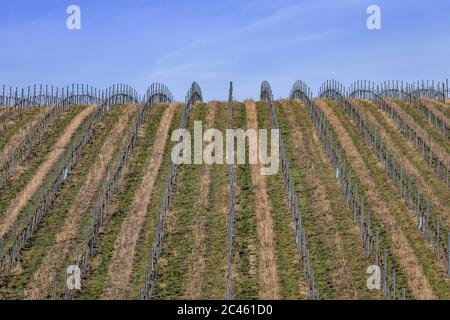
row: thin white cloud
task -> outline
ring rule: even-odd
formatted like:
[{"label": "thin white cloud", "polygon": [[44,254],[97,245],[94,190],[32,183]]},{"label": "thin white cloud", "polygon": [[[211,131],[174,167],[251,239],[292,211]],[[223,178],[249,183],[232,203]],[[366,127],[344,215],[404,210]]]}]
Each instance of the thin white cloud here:
[{"label": "thin white cloud", "polygon": [[[283,7],[266,16],[258,18],[242,26],[223,30],[215,30],[213,25],[211,31],[208,35],[190,42],[187,44],[165,54],[160,60],[162,63],[180,59],[193,52],[200,52],[204,49],[209,52],[219,45],[236,44],[242,43],[241,47],[238,46],[235,51],[242,53],[242,47],[250,42],[254,35],[259,36],[263,35],[265,30],[270,30],[272,28],[279,28],[285,25],[294,23],[297,24],[307,22],[312,12],[317,12],[317,8],[325,5],[329,7],[353,4],[359,0],[343,0],[338,3],[331,3],[327,0],[320,0],[297,2],[288,6]],[[336,34],[339,30],[330,30],[320,33],[314,33],[308,34],[308,28],[298,30],[298,36],[289,39],[296,31],[284,31],[277,39],[271,39],[272,45],[275,43],[281,43],[285,46],[309,41],[318,40],[332,34]]]}]

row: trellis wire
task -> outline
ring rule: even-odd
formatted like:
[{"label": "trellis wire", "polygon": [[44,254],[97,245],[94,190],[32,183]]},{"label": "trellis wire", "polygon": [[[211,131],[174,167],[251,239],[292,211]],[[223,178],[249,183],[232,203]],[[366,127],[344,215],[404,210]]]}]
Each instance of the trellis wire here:
[{"label": "trellis wire", "polygon": [[133,100],[136,102],[140,100],[138,92],[130,86],[122,83],[123,84],[115,84],[109,87],[105,90],[100,90],[92,86],[84,84],[72,84],[61,88],[51,85],[44,84],[30,86],[20,89],[17,87],[7,86],[3,85],[0,97],[0,106],[7,107],[12,107],[19,110],[31,107],[42,107],[59,104],[78,105],[85,105],[106,103],[105,100],[112,97],[112,92],[116,92]]},{"label": "trellis wire", "polygon": [[384,140],[374,125],[368,122],[353,105],[350,101],[345,98],[343,86],[334,80],[330,80],[323,84],[319,94],[321,98],[325,98],[337,100],[353,121],[358,131],[378,158],[385,168],[385,174],[389,179],[394,187],[398,189],[401,198],[405,198],[406,203],[409,209],[414,212],[419,232],[424,234],[426,241],[433,241],[436,260],[445,263],[445,251],[449,252],[450,243],[445,249],[445,239],[440,239],[445,236],[445,231],[439,222],[441,217],[433,208],[430,204],[430,200],[422,194],[420,185],[416,177],[412,175],[406,174],[402,164],[398,159],[400,159]]},{"label": "trellis wire", "polygon": [[[23,249],[28,245],[31,238],[35,233],[48,213],[52,204],[57,198],[59,192],[64,184],[70,177],[70,173],[88,143],[94,136],[96,126],[100,123],[104,116],[114,105],[118,104],[131,103],[137,101],[131,96],[126,97],[127,88],[124,92],[122,86],[114,86],[108,91],[108,95],[102,104],[98,106],[92,115],[84,120],[81,125],[81,133],[73,137],[71,144],[67,147],[67,151],[61,156],[51,173],[46,179],[39,191],[36,193],[33,200],[29,202],[28,209],[24,209],[15,221],[12,232],[8,232],[3,235],[0,245],[0,275],[4,274],[10,271],[17,261],[18,256]],[[19,230],[19,224],[25,218],[25,225]]]},{"label": "trellis wire", "polygon": [[[148,264],[145,271],[144,280],[139,293],[139,299],[144,300],[152,299],[156,285],[159,268],[159,259],[161,255],[165,229],[167,215],[170,210],[172,192],[175,185],[179,166],[177,161],[172,161],[169,174],[166,180],[166,186],[162,194],[162,203],[158,215],[156,226],[156,232]],[[181,119],[180,128],[184,129],[186,126],[188,118],[193,106],[197,102],[203,102],[202,92],[199,85],[195,82],[194,82],[188,92],[186,98],[185,108]],[[178,143],[182,142],[183,137],[180,137]]]},{"label": "trellis wire", "polygon": [[[149,110],[157,104],[169,104],[173,102],[173,97],[169,89],[164,84],[155,83],[149,87],[145,96],[146,102],[139,111],[137,117],[123,141],[121,150],[118,156],[110,167],[108,174],[103,181],[103,191],[99,197],[97,206],[92,211],[92,220],[85,228],[85,237],[83,253],[80,255],[78,246],[76,252],[74,264],[80,267],[82,277],[87,275],[89,271],[89,262],[97,253],[97,245],[101,228],[104,224],[109,208],[114,197],[120,190],[119,186],[123,179],[123,171],[130,158],[130,156],[135,148],[139,140],[139,130],[144,122]],[[63,291],[61,295],[64,300],[72,298],[77,292],[69,289],[64,281]],[[66,275],[66,269],[62,271]],[[57,286],[55,281],[53,287]],[[52,297],[56,300],[56,295]]]},{"label": "trellis wire", "polygon": [[28,161],[33,158],[34,154],[33,151],[36,146],[40,144],[43,136],[47,133],[49,129],[59,116],[66,111],[66,106],[58,104],[50,109],[35,125],[29,124],[28,128],[25,129],[26,132],[21,131],[20,141],[16,142],[12,142],[9,146],[4,147],[1,152],[2,155],[0,167],[0,190],[6,187],[9,181],[15,176],[18,166],[25,166]]},{"label": "trellis wire", "polygon": [[[304,276],[308,289],[308,299],[314,300],[315,299],[320,300],[320,293],[319,289],[316,289],[314,271],[310,259],[310,255],[307,243],[306,235],[305,231],[302,227],[302,216],[294,182],[292,176],[290,167],[283,143],[280,136],[279,145],[280,160],[285,186],[285,188],[291,213],[291,217],[295,226],[295,237],[297,249],[302,265]],[[275,110],[272,91],[270,85],[267,81],[264,81],[261,86],[261,94],[260,99],[266,102],[270,112],[273,129],[279,129],[278,121]]]},{"label": "trellis wire", "polygon": [[[341,186],[341,191],[345,201],[352,210],[354,223],[359,226],[362,245],[365,249],[366,257],[382,269],[383,274],[382,276],[384,299],[396,297],[397,285],[394,280],[396,269],[394,262],[389,260],[389,254],[387,249],[383,249],[380,237],[380,230],[374,228],[372,214],[369,210],[365,209],[365,198],[358,183],[353,181],[356,177],[353,173],[351,165],[345,157],[339,140],[333,131],[331,130],[332,126],[318,106],[313,101],[312,93],[308,86],[300,80],[294,83],[290,96],[290,100],[300,99],[306,107],[309,113],[315,129],[332,164],[336,171],[336,178]],[[393,266],[392,273],[388,272],[388,266]],[[406,293],[406,289],[402,290]]]},{"label": "trellis wire", "polygon": [[[234,148],[234,141],[227,141],[228,145],[227,151],[228,149],[230,152],[228,161],[229,165],[229,174],[230,196],[229,222],[228,229],[228,262],[227,285],[227,297],[230,301],[233,297],[232,274],[233,248],[234,231],[235,217],[235,190],[234,181],[235,177],[234,172],[234,151],[232,151]],[[228,109],[228,116],[227,129],[233,129],[233,84],[234,83],[230,82],[229,90]]]},{"label": "trellis wire", "polygon": [[448,139],[450,139],[450,119],[446,117],[444,111],[440,114],[433,113],[429,107],[420,98],[425,98],[433,100],[445,102],[446,97],[448,97],[449,91],[447,78],[446,82],[424,81],[418,81],[412,84],[402,81],[386,81],[378,85],[372,82],[364,80],[358,81],[350,86],[347,96],[351,98],[356,97],[379,100],[388,98],[408,101],[415,109],[421,113],[426,120],[444,135]]},{"label": "trellis wire", "polygon": [[[394,107],[379,94],[371,89],[375,86],[369,82],[363,81],[359,81],[352,85],[349,95],[350,98],[369,99],[373,100],[377,106],[389,116],[399,128],[404,137],[409,140],[422,157],[425,162],[431,167],[442,181],[450,188],[449,178],[450,172],[450,158],[446,151],[436,143],[434,145],[431,135],[416,122],[414,124],[410,123],[403,118],[408,115],[400,115]],[[447,132],[444,126],[445,133],[447,136]],[[409,121],[414,123],[414,120]]]},{"label": "trellis wire", "polygon": [[[126,99],[131,103],[137,103],[141,100],[137,91],[130,86],[125,84],[115,84],[109,87],[105,90],[100,90],[92,86],[84,84],[72,84],[61,88],[51,85],[41,84],[29,86],[21,89],[17,87],[8,86],[4,85],[0,87],[0,106],[6,110],[0,117],[0,124],[13,120],[21,115],[27,110],[32,107],[43,107],[59,105],[61,106],[76,105],[109,104],[118,104],[118,101]],[[112,92],[122,93],[113,97]],[[107,101],[112,98],[116,101]]]},{"label": "trellis wire", "polygon": [[[400,126],[402,134],[415,141],[415,147],[423,150],[422,154],[428,164],[437,164],[435,169],[448,187],[448,161],[442,161],[433,149],[433,143],[418,134],[417,129],[410,126],[390,107],[384,98],[392,98],[412,101],[415,108],[449,139],[449,129],[445,123],[445,116],[432,115],[430,111],[419,98],[442,100],[449,97],[448,80],[444,83],[422,82],[411,84],[388,81],[376,87],[374,83],[363,81],[353,84],[347,94],[344,86],[334,81],[327,81],[320,89],[319,96],[339,101],[355,122],[357,128],[385,166],[385,172],[406,202],[409,208],[414,210],[420,229],[428,241],[433,240],[437,259],[443,260],[447,257],[448,275],[450,279],[450,232],[447,232],[447,248],[445,248],[445,232],[440,224],[441,218],[430,205],[430,201],[423,196],[414,177],[406,174],[398,159],[373,126],[363,118],[346,98],[371,99]],[[167,87],[157,84],[151,86],[141,101],[136,90],[120,83],[102,91],[89,86],[76,84],[62,88],[44,85],[35,86],[24,89],[1,87],[0,104],[6,111],[0,117],[0,123],[12,120],[30,107],[54,106],[50,112],[57,114],[69,105],[101,104],[96,114],[82,126],[86,128],[78,145],[73,144],[59,161],[57,168],[61,168],[48,189],[38,193],[35,203],[30,203],[25,227],[20,232],[18,219],[14,225],[13,230],[0,240],[0,274],[7,272],[14,264],[20,252],[27,244],[46,214],[87,143],[93,136],[92,126],[100,122],[104,113],[116,104],[146,102],[142,111],[156,103],[170,103],[174,99]],[[375,234],[371,227],[371,213],[367,212],[364,220],[364,198],[359,193],[357,184],[352,185],[352,168],[343,155],[339,142],[330,130],[330,125],[319,108],[312,102],[312,92],[303,82],[299,81],[294,84],[290,95],[291,99],[302,99],[309,112],[323,144],[339,175],[342,192],[347,202],[353,209],[355,222],[359,222],[362,240],[368,257],[375,257],[375,262],[383,267],[383,278],[385,297],[397,298],[396,289],[396,267],[389,272],[388,250],[384,249],[384,261],[379,242],[379,231]],[[87,253],[76,259],[77,264],[81,263],[83,271],[87,272],[87,261],[95,252],[95,244],[105,213],[120,180],[122,169],[136,143],[135,132],[142,123],[144,113],[140,113],[132,133],[124,145],[123,157],[118,166],[114,176],[110,175],[98,208],[93,214],[92,229],[86,233]],[[315,290],[314,273],[310,264],[305,234],[301,224],[301,217],[294,185],[282,142],[280,140],[280,157],[291,213],[296,225],[296,242],[308,285],[308,295],[310,299],[320,298],[319,290]],[[140,299],[151,299],[156,282],[159,258],[161,253],[165,222],[170,206],[171,193],[176,181],[177,165],[172,164],[163,195],[163,201],[158,217],[156,238],[140,295]],[[25,161],[44,133],[50,122],[47,116],[33,128],[30,128],[18,145],[11,144],[8,152],[2,151],[0,173],[0,189],[14,173],[18,161]],[[194,102],[203,100],[200,88],[194,81],[188,93],[185,110],[181,122],[183,129]],[[273,128],[279,128],[273,101],[273,96],[269,83],[265,81],[261,87],[261,100],[266,101],[270,110]],[[229,225],[228,280],[228,299],[232,299],[232,250],[233,234]],[[230,226],[232,214],[234,226],[234,169],[230,165]],[[231,120],[232,84],[230,82],[229,103],[229,128]],[[70,298],[70,292],[65,285],[63,297]],[[2,179],[3,172],[9,172],[4,183]],[[407,296],[403,287],[403,297]],[[49,118],[56,116],[49,113]]]}]

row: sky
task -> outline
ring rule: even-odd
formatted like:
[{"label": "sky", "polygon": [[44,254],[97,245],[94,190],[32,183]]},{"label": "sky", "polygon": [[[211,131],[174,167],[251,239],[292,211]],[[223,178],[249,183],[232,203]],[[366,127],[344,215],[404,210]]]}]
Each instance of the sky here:
[{"label": "sky", "polygon": [[[450,77],[450,1],[446,0],[243,0],[70,0],[1,0],[0,37],[0,84],[22,87],[41,83],[59,86],[75,83],[86,83],[102,89],[114,83],[127,83],[143,94],[151,83],[160,82],[168,85],[177,100],[183,100],[192,81],[197,81],[201,86],[205,100],[227,100],[229,80],[234,82],[234,95],[236,99],[258,98],[262,80],[270,81],[275,98],[287,97],[295,80],[304,80],[315,93],[326,79],[335,79],[346,85],[364,79],[379,82],[386,80],[442,80]],[[69,30],[66,26],[67,15],[66,10],[69,5],[78,5],[81,10],[81,30]],[[366,25],[368,15],[366,11],[369,5],[378,5],[381,10],[381,30],[369,30]]]}]

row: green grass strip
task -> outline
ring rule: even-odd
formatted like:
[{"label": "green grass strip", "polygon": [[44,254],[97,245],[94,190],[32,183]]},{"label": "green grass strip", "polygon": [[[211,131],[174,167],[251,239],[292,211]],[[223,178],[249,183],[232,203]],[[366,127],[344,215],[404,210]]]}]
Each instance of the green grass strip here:
[{"label": "green grass strip", "polygon": [[96,138],[88,145],[71,174],[71,178],[64,185],[45,220],[42,226],[31,240],[28,250],[22,252],[20,259],[20,274],[12,274],[6,282],[11,285],[15,295],[21,296],[24,289],[28,284],[33,274],[37,269],[48,248],[55,243],[55,237],[66,217],[71,205],[85,181],[86,177],[98,154],[104,141],[106,140],[108,134],[116,123],[121,112],[121,108],[115,108],[111,113],[107,114],[103,120],[103,125],[98,127],[96,134]]},{"label": "green grass strip", "polygon": [[41,110],[42,109],[37,107],[33,107],[28,109],[20,116],[15,120],[1,127],[0,144],[0,150],[2,150],[9,142],[12,136],[18,133],[20,129],[25,128],[23,129],[28,129],[29,123],[38,115]]},{"label": "green grass strip", "polygon": [[[234,293],[235,299],[241,300],[245,299],[258,299],[260,296],[260,286],[258,282],[259,248],[256,225],[255,196],[252,185],[250,164],[246,160],[246,164],[240,165],[235,164],[236,186],[236,200],[235,232],[234,243],[233,272],[233,277]],[[245,130],[247,122],[246,119],[246,112],[244,104],[240,103],[233,106],[233,122],[234,128],[240,128]]]},{"label": "green grass strip", "polygon": [[[446,271],[444,266],[435,259],[435,254],[429,243],[427,243],[423,236],[418,230],[415,223],[412,222],[412,218],[404,200],[399,197],[398,193],[392,186],[384,174],[384,170],[379,168],[375,156],[367,146],[348,117],[343,109],[336,106],[333,110],[351,138],[354,144],[366,166],[371,177],[375,182],[377,186],[377,190],[387,205],[401,229],[402,229],[422,268],[438,298],[443,299],[450,297],[450,282],[445,278]],[[397,278],[399,287],[406,286],[406,278],[402,271],[398,270]]]},{"label": "green grass strip", "polygon": [[[206,211],[207,219],[205,228],[206,256],[206,266],[204,283],[204,287],[201,298],[204,299],[225,299],[227,291],[227,233],[229,218],[229,187],[228,164],[214,164],[211,169],[210,178],[210,189],[207,212]],[[219,104],[216,111],[216,115],[214,127],[218,129],[222,132],[225,132],[227,124],[227,104]]]},{"label": "green grass strip", "polygon": [[114,248],[116,239],[121,229],[122,224],[129,212],[134,199],[134,195],[141,183],[147,167],[147,162],[152,153],[154,146],[156,134],[162,116],[167,106],[157,106],[149,112],[147,117],[143,135],[140,139],[136,150],[130,163],[130,166],[123,189],[119,194],[116,200],[117,207],[109,219],[101,236],[98,247],[99,254],[97,263],[93,264],[88,278],[84,280],[82,290],[76,299],[84,300],[99,299],[105,288],[108,275],[108,269],[113,257]]},{"label": "green grass strip", "polygon": [[171,152],[176,142],[170,141],[170,137],[173,131],[179,128],[181,116],[182,116],[183,108],[181,105],[177,110],[173,118],[169,134],[169,140],[167,143],[165,148],[163,162],[155,185],[154,192],[155,196],[151,202],[149,207],[146,221],[143,227],[142,234],[137,245],[137,250],[133,265],[133,270],[131,282],[132,290],[132,299],[139,297],[139,292],[144,280],[145,270],[149,261],[155,236],[156,222],[162,199],[161,196],[165,188],[166,181],[171,165]]},{"label": "green grass strip", "polygon": [[[277,266],[277,272],[280,288],[280,295],[281,299],[297,300],[306,298],[305,292],[301,292],[301,283],[304,285],[303,273],[299,255],[298,256],[295,240],[295,234],[292,222],[282,174],[280,167],[278,174],[267,176],[267,189],[270,200],[272,204],[273,228],[274,231],[275,255]],[[267,104],[263,102],[257,102],[257,112],[259,129],[272,129],[272,125]]]},{"label": "green grass strip", "polygon": [[[189,272],[192,270],[194,251],[194,245],[193,222],[198,210],[200,210],[200,189],[202,165],[193,164],[179,166],[179,173],[172,198],[171,211],[168,218],[161,259],[162,265],[159,272],[155,296],[159,299],[167,300],[188,298],[186,294],[187,285],[192,276]],[[191,145],[193,148],[193,130],[194,120],[203,120],[206,114],[207,108],[205,104],[196,104],[193,108],[188,120],[186,128],[191,132]]]},{"label": "green grass strip", "polygon": [[68,125],[85,107],[73,107],[69,112],[64,114],[59,120],[54,122],[51,127],[49,133],[44,135],[41,142],[38,147],[33,150],[33,157],[28,162],[26,169],[19,177],[12,180],[9,184],[6,189],[0,191],[0,211],[2,216],[17,194],[23,190],[28,182],[30,181],[39,167],[45,160],[47,155],[54,147],[60,136]]}]

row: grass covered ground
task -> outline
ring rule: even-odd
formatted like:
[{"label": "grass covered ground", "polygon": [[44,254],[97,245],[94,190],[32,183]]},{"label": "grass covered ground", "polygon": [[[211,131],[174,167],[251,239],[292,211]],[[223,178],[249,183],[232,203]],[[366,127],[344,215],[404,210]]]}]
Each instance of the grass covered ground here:
[{"label": "grass covered ground", "polygon": [[59,120],[54,122],[50,129],[48,134],[44,135],[41,142],[33,151],[33,156],[31,160],[29,160],[27,166],[23,168],[21,174],[14,178],[8,185],[6,189],[0,190],[0,215],[3,215],[6,209],[14,198],[27,184],[34,175],[36,171],[45,160],[47,155],[54,147],[59,137],[64,131],[65,128],[85,107],[75,107],[63,115]]},{"label": "grass covered ground", "polygon": [[[233,287],[234,299],[258,299],[260,296],[260,287],[258,281],[258,275],[259,255],[258,257],[259,246],[256,227],[255,194],[252,187],[251,174],[251,169],[247,160],[245,165],[235,165],[235,202],[236,202],[234,247],[233,266]],[[236,128],[246,129],[246,113],[244,104],[241,103],[233,105],[233,127]]]},{"label": "grass covered ground", "polygon": [[[412,250],[422,271],[426,277],[422,280],[426,280],[437,297],[442,298],[447,297],[449,293],[449,281],[445,277],[445,267],[435,259],[434,252],[430,243],[427,243],[422,235],[417,229],[414,214],[407,207],[404,199],[401,199],[397,192],[385,175],[382,167],[371,150],[356,130],[354,125],[341,107],[333,104],[331,108],[341,122],[357,150],[359,155],[364,162],[369,172],[364,172],[376,183],[376,189],[390,213],[396,224],[406,238],[408,244]],[[399,270],[399,286],[402,280],[406,286],[405,280],[411,284],[411,280],[404,274],[404,270]],[[397,257],[397,263],[401,264],[405,260]],[[378,214],[376,207],[374,207],[373,213]],[[399,246],[394,242],[393,246]]]},{"label": "grass covered ground", "polygon": [[368,290],[366,282],[367,278],[366,269],[373,262],[366,258],[358,227],[353,221],[353,212],[346,204],[335,176],[335,171],[325,153],[315,131],[310,117],[303,105],[295,102],[285,102],[278,105],[281,115],[280,120],[282,124],[286,123],[287,137],[288,143],[297,145],[292,149],[295,153],[293,166],[305,172],[305,182],[310,192],[313,212],[311,218],[321,228],[318,232],[329,245],[331,260],[330,280],[336,288],[333,298],[340,299],[369,299],[380,298],[380,293]]},{"label": "grass covered ground", "polygon": [[[300,101],[281,101],[275,103],[283,141],[295,185],[315,278],[315,286],[320,292],[321,299],[383,299],[383,292],[367,289],[367,267],[374,264],[373,257],[366,257],[358,225],[353,220],[353,213],[346,203],[333,166],[318,136],[306,107]],[[226,163],[209,165],[203,164],[180,165],[177,180],[171,198],[171,209],[167,218],[154,299],[227,299],[227,263],[229,212],[229,168]],[[75,295],[74,299],[102,299],[113,282],[114,265],[121,261],[118,248],[132,231],[137,234],[123,268],[127,268],[125,293],[127,298],[134,299],[138,297],[155,238],[157,218],[171,164],[171,152],[176,143],[170,139],[172,132],[179,128],[183,105],[176,106],[170,124],[162,129],[168,106],[159,105],[150,110],[139,133],[140,138],[126,166],[118,192],[114,197],[97,241],[96,254],[89,262],[89,272],[83,276],[82,290]],[[248,163],[248,144],[245,164],[235,164],[236,207],[232,268],[233,299],[262,299],[268,292],[267,283],[275,283],[277,299],[307,299],[307,288],[295,241],[295,234],[286,195],[282,172],[264,177],[264,184],[255,173],[255,167]],[[317,100],[332,125],[330,130],[337,138],[353,174],[352,179],[365,199],[365,212],[371,211],[372,230],[379,230],[381,247],[389,252],[389,273],[396,269],[397,298],[405,287],[407,298],[450,298],[450,281],[446,278],[447,266],[436,259],[432,245],[418,229],[415,216],[390,180],[386,177],[384,168],[343,108],[334,101]],[[127,116],[124,133],[114,141],[112,153],[105,164],[99,166],[103,152],[124,113],[122,107],[114,107],[95,129],[94,139],[90,141],[29,245],[20,255],[18,264],[8,275],[0,279],[0,299],[26,299],[35,278],[61,242],[55,279],[60,293],[65,279],[64,266],[75,260],[78,246],[83,253],[86,228],[91,222],[93,210],[102,192],[108,169],[120,158],[123,139],[135,120],[136,111]],[[409,142],[375,105],[368,103],[364,110],[378,126],[384,130],[392,147],[421,179],[422,184],[434,198],[443,214],[450,217],[450,193]],[[32,179],[69,124],[86,107],[73,107],[52,124],[26,165],[4,190],[0,190],[0,217]],[[193,134],[194,121],[202,121],[204,131],[211,126],[224,133],[223,150],[226,146],[227,102],[197,103],[188,117],[187,128]],[[254,123],[254,110],[236,101],[233,105],[233,127],[245,130]],[[0,142],[0,149],[8,139],[36,117],[38,109],[31,108],[19,119],[5,126]],[[433,126],[414,109],[399,102],[402,108],[431,133],[434,141],[449,151],[448,143]],[[259,101],[256,105],[257,125],[259,129],[272,129],[268,104]],[[81,198],[88,199],[74,225],[66,222]],[[136,195],[144,195],[146,181],[152,181],[145,210],[139,210]],[[57,241],[59,234],[68,226],[73,227],[74,236],[65,241]],[[56,163],[45,177],[42,189],[60,169]],[[125,228],[136,211],[141,216],[134,228]],[[103,168],[100,179],[89,180],[96,168]],[[148,174],[156,158],[159,165],[150,179]],[[76,141],[84,128],[79,127],[69,141]],[[166,141],[159,140],[161,130],[169,134]],[[45,298],[51,298],[51,285],[45,288]],[[19,227],[23,226],[26,214],[21,212]],[[275,277],[269,277],[266,269],[277,272]],[[90,188],[86,188],[86,181],[96,181]],[[270,234],[262,234],[266,227]]]},{"label": "grass covered ground", "polygon": [[115,200],[115,209],[109,218],[105,226],[100,239],[98,247],[98,255],[91,268],[89,276],[84,282],[84,286],[78,298],[81,299],[99,299],[105,288],[108,274],[108,269],[113,255],[115,242],[123,221],[128,214],[133,200],[134,195],[142,180],[145,173],[146,163],[154,147],[156,133],[161,118],[166,106],[161,105],[150,110],[140,133],[140,139],[137,147],[134,152],[130,161],[128,172],[126,176],[123,188],[120,192]]},{"label": "grass covered ground", "polygon": [[93,164],[96,156],[103,142],[116,122],[118,117],[121,112],[121,108],[115,108],[112,112],[106,115],[101,125],[96,129],[95,138],[87,147],[71,174],[71,178],[64,185],[41,227],[32,239],[29,249],[22,253],[19,263],[7,281],[12,287],[7,288],[13,296],[21,297],[25,288],[29,283],[31,277],[35,270],[39,267],[40,261],[44,256],[46,251],[55,241],[55,236],[67,213],[70,206],[84,182],[89,169]]},{"label": "grass covered ground", "polygon": [[[160,299],[189,299],[188,290],[189,281],[193,276],[192,267],[194,262],[199,254],[194,246],[195,239],[194,228],[194,218],[201,213],[201,208],[200,204],[201,196],[201,174],[202,166],[197,164],[180,165],[176,184],[173,193],[170,213],[167,217],[167,222],[165,235],[163,245],[162,255],[160,259],[160,268],[157,280],[157,290],[154,295]],[[207,112],[207,104],[196,104],[190,114],[186,127],[191,133],[192,145],[193,147],[193,135],[194,121],[199,120],[204,120]]]},{"label": "grass covered ground", "polygon": [[14,120],[9,122],[5,121],[0,123],[0,130],[2,131],[2,135],[0,135],[0,151],[8,144],[10,138],[12,137],[22,129],[29,127],[29,123],[42,111],[42,108],[36,107],[31,107],[26,110],[21,116]]}]

